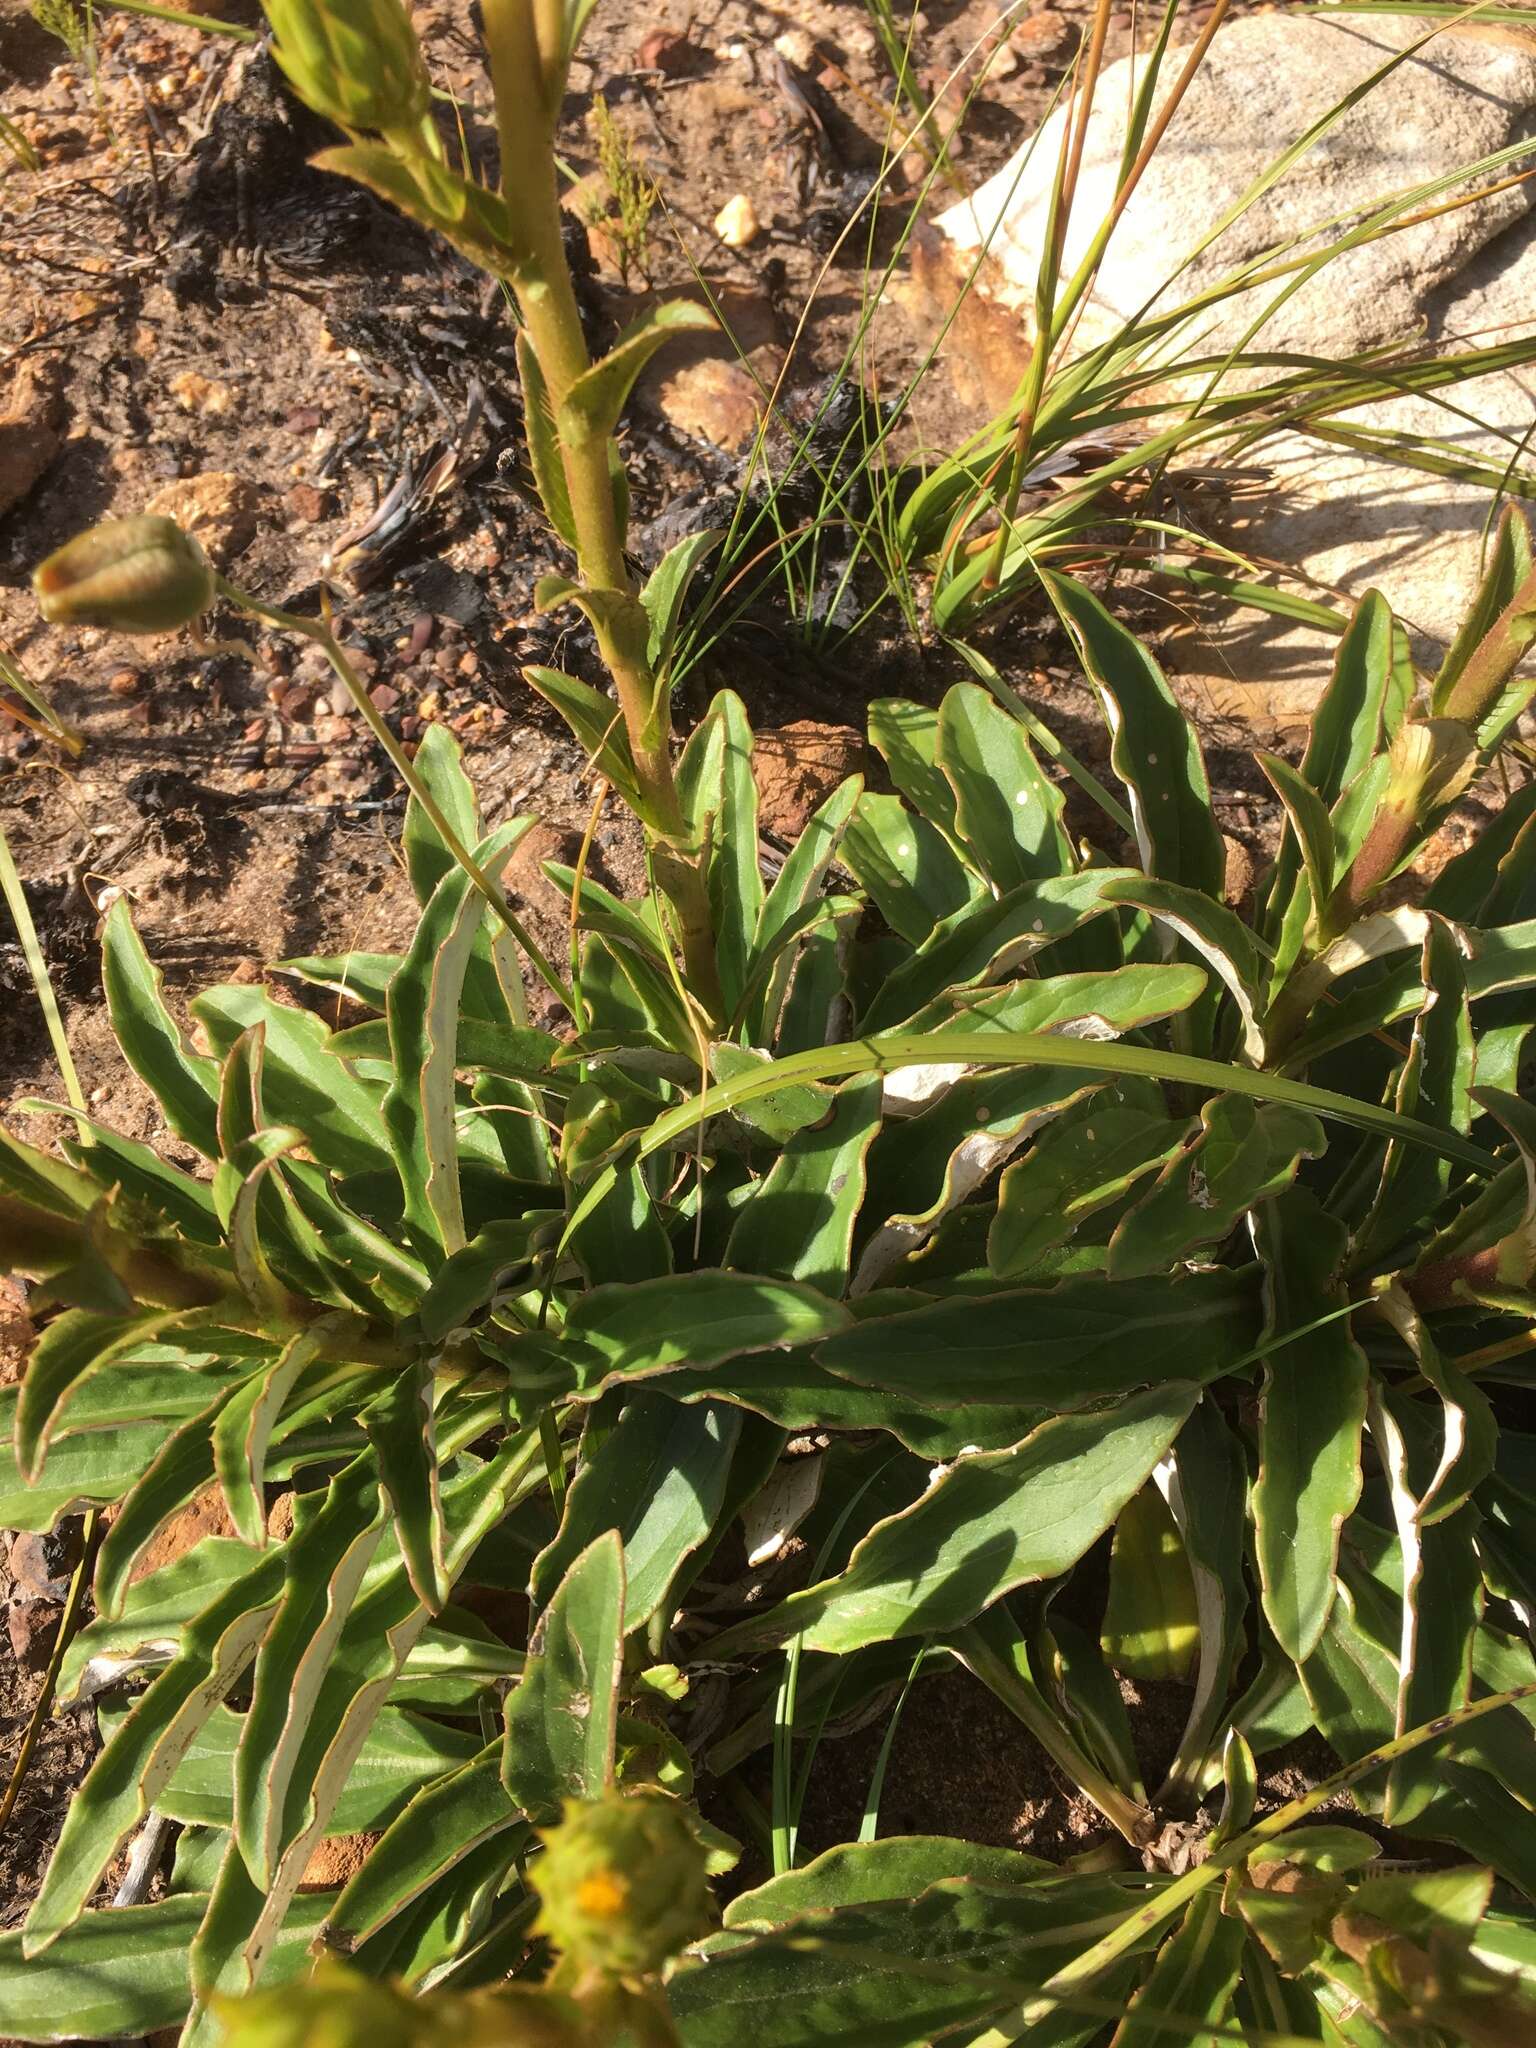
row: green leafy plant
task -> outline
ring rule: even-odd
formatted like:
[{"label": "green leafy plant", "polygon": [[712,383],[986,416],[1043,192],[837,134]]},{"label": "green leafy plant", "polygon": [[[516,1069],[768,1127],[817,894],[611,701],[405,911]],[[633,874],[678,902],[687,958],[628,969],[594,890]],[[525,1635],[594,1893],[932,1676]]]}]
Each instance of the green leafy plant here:
[{"label": "green leafy plant", "polygon": [[84,56],[91,40],[92,26],[89,11],[72,0],[31,0],[29,11],[41,27],[63,44],[71,57],[78,60]]},{"label": "green leafy plant", "polygon": [[597,145],[600,172],[606,188],[606,200],[594,195],[587,217],[590,225],[600,226],[613,247],[624,283],[628,284],[632,274],[646,279],[650,268],[650,221],[659,197],[654,181],[639,160],[629,134],[614,116],[605,96],[599,92],[593,100],[590,122]]},{"label": "green leafy plant", "polygon": [[[646,827],[657,888],[632,904],[552,861],[577,934],[568,982],[526,942],[499,880],[532,819],[486,823],[450,735],[432,728],[413,762],[402,847],[420,918],[406,952],[293,959],[282,971],[372,1013],[340,1030],[250,984],[202,990],[186,1035],[122,899],[105,919],[103,977],[114,1033],[196,1173],[74,1108],[57,1152],[0,1138],[0,1245],[45,1325],[20,1388],[1,1391],[0,1524],[40,1530],[83,1508],[114,1509],[93,1565],[94,1616],[61,1654],[60,1697],[96,1701],[103,1737],[20,1933],[0,1936],[0,2010],[17,2038],[350,2039],[804,2045],[1287,2037],[1413,2048],[1522,2039],[1536,2001],[1532,1434],[1523,1419],[1536,1299],[1536,1114],[1519,1085],[1536,999],[1529,787],[1424,884],[1414,866],[1457,802],[1496,773],[1536,683],[1518,673],[1536,630],[1536,568],[1519,511],[1505,513],[1460,638],[1431,677],[1378,595],[1358,607],[1299,761],[1266,756],[1284,831],[1252,905],[1232,907],[1202,751],[1155,662],[1081,581],[1043,571],[1112,738],[1107,789],[982,662],[937,707],[877,701],[869,729],[889,790],[849,777],[764,878],[747,708],[727,691],[674,751],[665,682],[699,539],[631,593],[608,447],[632,367],[659,327],[578,369],[543,210],[556,91],[580,20],[507,0],[486,9],[507,157],[499,193],[450,172],[425,124],[424,65],[395,17],[283,4],[278,49],[308,96],[382,138],[330,153],[508,275],[527,317],[524,375],[543,495],[582,572],[555,592],[591,613],[618,692],[530,672]],[[884,1750],[858,1841],[799,1858],[818,1744],[956,1668],[987,1689],[1105,1821],[1093,1870],[945,1837],[877,1835]],[[346,657],[326,621],[273,612],[216,578],[184,535],[134,521],[75,541],[37,573],[51,615],[148,631],[223,598]],[[1185,1726],[1159,1783],[1148,1783],[1122,1679],[1187,1683]],[[93,1901],[125,1844],[177,1828],[163,1897],[112,1911]],[[1260,1818],[1263,1759],[1313,1731],[1343,1768]],[[148,1571],[155,1535],[215,1489],[234,1530]],[[734,1550],[747,1512],[803,1562],[762,1579]],[[707,1934],[704,1880],[738,1866],[740,1825],[758,1866]],[[327,1837],[372,1836],[345,1883],[307,1888]],[[523,971],[544,975],[567,1011],[558,1034],[528,1023]],[[1361,1823],[1311,1815],[1349,1795]]]}]

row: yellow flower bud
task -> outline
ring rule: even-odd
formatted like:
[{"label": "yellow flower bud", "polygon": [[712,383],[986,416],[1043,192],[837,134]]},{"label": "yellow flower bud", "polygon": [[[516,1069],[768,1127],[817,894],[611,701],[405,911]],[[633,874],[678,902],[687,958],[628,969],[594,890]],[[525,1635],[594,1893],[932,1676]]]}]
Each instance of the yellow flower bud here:
[{"label": "yellow flower bud", "polygon": [[536,1927],[575,1969],[622,1983],[656,1975],[670,1958],[708,1929],[709,1895],[705,1852],[680,1802],[663,1792],[611,1793],[595,1802],[565,1801],[561,1824],[541,1834],[546,1853],[530,1867],[529,1881],[542,1903]]},{"label": "yellow flower bud", "polygon": [[34,571],[33,584],[41,612],[50,623],[97,625],[128,633],[165,633],[190,623],[211,606],[215,592],[214,573],[200,545],[168,517],[142,516],[100,523],[66,543]]},{"label": "yellow flower bud", "polygon": [[263,0],[275,37],[273,54],[305,104],[347,130],[382,133],[417,128],[430,109],[430,83],[417,37],[402,0]]}]

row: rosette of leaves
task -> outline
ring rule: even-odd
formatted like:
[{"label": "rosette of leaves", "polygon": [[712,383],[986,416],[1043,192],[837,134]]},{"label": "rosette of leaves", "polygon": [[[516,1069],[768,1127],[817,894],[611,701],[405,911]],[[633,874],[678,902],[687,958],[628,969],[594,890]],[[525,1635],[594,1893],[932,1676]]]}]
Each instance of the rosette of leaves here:
[{"label": "rosette of leaves", "polygon": [[[0,2010],[22,2040],[214,2030],[211,2002],[303,1973],[312,1945],[413,1990],[462,1992],[539,1972],[537,1830],[610,1788],[718,1798],[771,1758],[770,1878],[671,1968],[668,2023],[687,2044],[725,2041],[749,2002],[765,2041],[925,2042],[938,2030],[1090,2041],[1114,2010],[1357,2040],[1483,2039],[1530,1969],[1531,1650],[1532,1438],[1521,1422],[1536,1233],[1531,1111],[1518,1090],[1536,970],[1527,791],[1418,891],[1401,879],[1459,790],[1491,760],[1530,687],[1513,681],[1530,572],[1523,526],[1510,519],[1447,670],[1421,682],[1380,599],[1360,608],[1300,763],[1269,762],[1288,822],[1251,920],[1222,901],[1222,848],[1198,746],[1152,659],[1080,585],[1055,587],[1114,738],[1103,828],[1079,845],[1022,725],[980,684],[870,714],[889,790],[844,782],[766,879],[745,709],[724,694],[682,750],[676,782],[705,865],[725,1020],[712,1026],[678,973],[652,897],[628,904],[554,863],[577,926],[572,1017],[554,1034],[527,1025],[513,945],[418,804],[403,837],[421,920],[406,953],[290,961],[289,974],[375,1012],[344,1030],[250,985],[203,991],[183,1034],[123,902],[107,917],[103,970],[114,1030],[191,1169],[82,1115],[56,1155],[7,1139],[0,1160],[6,1263],[32,1278],[44,1333],[7,1416],[0,1522],[42,1529],[87,1503],[114,1508],[63,1693],[96,1701],[106,1743],[76,1797],[23,1932],[0,1938]],[[1122,1861],[1088,1877],[963,1843],[864,1842],[797,1869],[797,1791],[808,1740],[957,1661],[1002,1700],[1102,1814]],[[1475,1858],[1481,1878],[1358,1877],[1381,1834],[1266,1848],[1252,1760],[1316,1728],[1346,1764],[1369,1822]],[[439,811],[495,878],[528,821],[486,830],[449,736],[433,732],[416,763]],[[1119,1678],[1183,1680],[1188,1724],[1161,1784],[1145,1784]],[[162,1899],[113,1913],[91,1903],[114,1857],[151,1813],[179,1831]],[[235,1530],[137,1577],[157,1532],[214,1487]],[[810,1571],[791,1591],[729,1561],[746,1510],[769,1555],[797,1524]],[[1226,1814],[1198,1871],[1173,1877],[1170,1845],[1225,1780]],[[305,1888],[318,1843],[364,1830],[376,1838],[343,1888]],[[459,1597],[475,1586],[526,1598],[527,1621],[493,1630]],[[712,1718],[690,1721],[689,1671],[724,1674]],[[1303,1873],[1279,1886],[1253,1874],[1274,1855]],[[717,1873],[736,1851],[705,1830]]]}]

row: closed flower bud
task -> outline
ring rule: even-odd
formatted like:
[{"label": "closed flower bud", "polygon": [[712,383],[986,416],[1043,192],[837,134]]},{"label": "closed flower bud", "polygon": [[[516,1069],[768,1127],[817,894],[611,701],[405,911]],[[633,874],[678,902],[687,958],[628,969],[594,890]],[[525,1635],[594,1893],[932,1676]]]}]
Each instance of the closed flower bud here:
[{"label": "closed flower bud", "polygon": [[200,545],[168,517],[142,516],[104,522],[73,538],[34,570],[33,586],[44,618],[52,623],[94,625],[129,633],[167,633],[190,623],[211,606],[215,591],[214,573]]},{"label": "closed flower bud", "polygon": [[263,0],[275,36],[274,55],[301,98],[318,113],[349,130],[384,133],[418,127],[430,109],[430,84],[417,37],[402,0]]},{"label": "closed flower bud", "polygon": [[535,1930],[545,1935],[573,1970],[627,1983],[650,1976],[708,1928],[710,1900],[705,1850],[679,1801],[662,1792],[640,1791],[589,1802],[565,1801],[562,1822],[542,1835],[546,1853],[529,1869],[529,1881],[542,1903]]}]

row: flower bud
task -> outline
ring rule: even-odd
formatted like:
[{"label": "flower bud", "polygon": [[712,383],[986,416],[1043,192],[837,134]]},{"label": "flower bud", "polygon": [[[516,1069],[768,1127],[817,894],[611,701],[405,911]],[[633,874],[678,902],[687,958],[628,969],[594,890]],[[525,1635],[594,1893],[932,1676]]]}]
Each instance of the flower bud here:
[{"label": "flower bud", "polygon": [[43,617],[51,623],[97,625],[128,633],[165,633],[190,623],[211,606],[215,592],[214,573],[200,545],[170,518],[149,515],[104,522],[73,538],[33,571],[34,588]]},{"label": "flower bud", "polygon": [[658,1973],[670,1958],[708,1929],[710,1900],[705,1850],[679,1801],[659,1791],[639,1791],[590,1802],[565,1801],[561,1824],[541,1834],[546,1852],[529,1869],[529,1882],[543,1903],[534,1930],[545,1935],[573,1969],[613,1980],[631,1981]]},{"label": "flower bud", "polygon": [[414,28],[402,0],[263,0],[275,37],[273,53],[299,95],[313,110],[348,130],[384,133],[418,127],[430,109],[430,83]]}]

